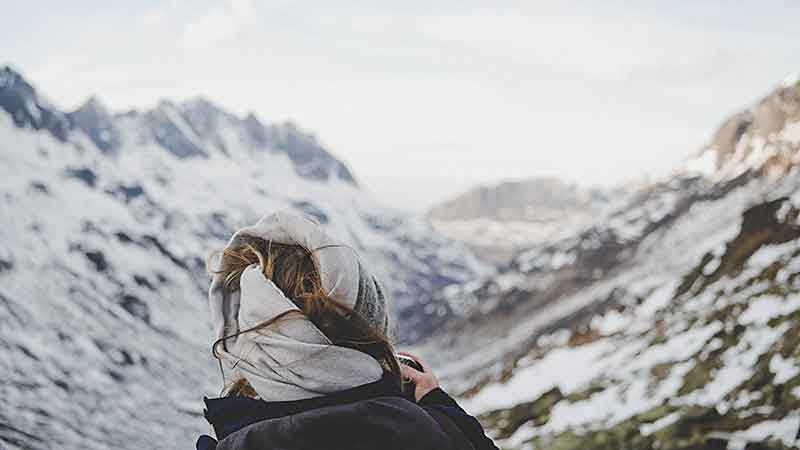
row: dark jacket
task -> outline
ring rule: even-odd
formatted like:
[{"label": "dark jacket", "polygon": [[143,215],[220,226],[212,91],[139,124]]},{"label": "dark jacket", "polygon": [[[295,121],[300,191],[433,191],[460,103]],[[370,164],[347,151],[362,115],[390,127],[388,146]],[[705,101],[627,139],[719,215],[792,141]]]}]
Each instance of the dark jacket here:
[{"label": "dark jacket", "polygon": [[197,443],[197,450],[402,450],[498,450],[476,419],[469,415],[448,395],[441,389],[435,389],[423,397],[418,404],[403,398],[400,388],[392,378],[386,376],[381,380],[338,393],[305,400],[281,402],[270,402],[238,396],[233,396],[204,400],[206,404],[205,416],[213,427],[219,442],[208,436],[202,436]]}]

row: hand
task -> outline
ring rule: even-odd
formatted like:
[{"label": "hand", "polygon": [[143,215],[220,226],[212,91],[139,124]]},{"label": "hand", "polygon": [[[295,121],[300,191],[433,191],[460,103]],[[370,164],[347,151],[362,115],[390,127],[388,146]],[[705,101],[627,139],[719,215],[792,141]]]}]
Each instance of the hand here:
[{"label": "hand", "polygon": [[404,364],[400,364],[401,374],[404,379],[412,381],[415,385],[414,397],[417,402],[425,396],[426,394],[439,387],[439,381],[433,373],[429,366],[416,356],[406,352],[400,352],[398,353],[413,359],[423,367],[424,373]]}]

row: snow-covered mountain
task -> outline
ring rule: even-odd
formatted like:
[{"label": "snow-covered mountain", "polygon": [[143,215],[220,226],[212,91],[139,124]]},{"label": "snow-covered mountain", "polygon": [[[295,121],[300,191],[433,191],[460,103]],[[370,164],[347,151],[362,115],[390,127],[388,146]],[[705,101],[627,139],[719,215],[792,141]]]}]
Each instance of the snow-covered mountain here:
[{"label": "snow-covered mountain", "polygon": [[202,395],[216,395],[221,383],[210,353],[211,330],[207,320],[205,258],[211,250],[221,247],[234,229],[255,222],[260,216],[279,208],[306,212],[355,247],[390,288],[399,338],[412,342],[439,327],[455,309],[441,296],[431,295],[443,287],[485,276],[488,269],[465,248],[433,231],[424,221],[381,206],[360,188],[352,172],[309,134],[290,123],[266,124],[252,114],[240,118],[201,98],[179,103],[164,101],[152,110],[113,113],[94,97],[72,113],[58,110],[14,69],[0,68],[0,337],[0,448],[29,449],[188,448],[207,427],[202,416]]},{"label": "snow-covered mountain", "polygon": [[436,229],[449,237],[465,242],[484,258],[497,264],[505,264],[516,251],[544,242],[555,240],[559,237],[586,225],[615,197],[623,193],[625,189],[605,190],[597,188],[589,189],[566,183],[556,178],[540,177],[522,180],[500,182],[494,185],[478,186],[432,208],[427,215]]},{"label": "snow-covered mountain", "polygon": [[800,142],[800,92],[797,88],[798,79],[795,74],[786,78],[780,87],[753,106],[732,116],[722,124],[714,135],[709,145],[704,148],[680,170],[685,173],[699,172],[714,180],[730,179],[749,171],[756,171],[767,176],[780,177],[800,161],[800,155],[797,150]]},{"label": "snow-covered mountain", "polygon": [[713,449],[798,448],[800,419],[800,174],[800,84],[795,80],[782,84],[755,106],[725,122],[706,147],[668,177],[613,202],[597,220],[573,235],[521,251],[498,275],[449,290],[446,294],[461,300],[463,319],[451,321],[445,331],[422,346],[422,351],[450,359],[442,368],[446,382],[465,396],[465,403],[508,448],[589,449]]}]

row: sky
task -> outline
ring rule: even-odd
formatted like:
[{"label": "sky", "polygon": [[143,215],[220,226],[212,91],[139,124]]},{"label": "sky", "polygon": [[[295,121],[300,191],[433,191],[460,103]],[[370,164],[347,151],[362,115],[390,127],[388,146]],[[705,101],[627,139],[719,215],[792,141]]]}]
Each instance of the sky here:
[{"label": "sky", "polygon": [[220,0],[52,1],[0,2],[0,26],[6,37],[0,41],[0,63],[8,63],[24,73],[54,104],[70,110],[95,94],[113,110],[153,107],[161,98],[180,100],[201,95],[240,115],[252,111],[265,121],[292,120],[316,134],[322,143],[352,168],[360,182],[385,204],[421,211],[474,185],[538,176],[555,176],[584,185],[614,186],[636,178],[661,176],[702,147],[722,120],[766,94],[790,73],[800,70],[800,1],[551,1],[455,1],[423,2],[414,0],[361,2]]}]

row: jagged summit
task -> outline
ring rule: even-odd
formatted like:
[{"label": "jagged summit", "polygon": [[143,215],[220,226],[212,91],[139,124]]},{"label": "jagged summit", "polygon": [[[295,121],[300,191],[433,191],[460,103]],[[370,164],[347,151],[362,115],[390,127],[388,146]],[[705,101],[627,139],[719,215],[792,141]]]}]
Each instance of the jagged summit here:
[{"label": "jagged summit", "polygon": [[111,116],[109,109],[101,99],[96,95],[91,95],[83,104],[75,110],[91,110],[96,111],[100,114],[106,116]]},{"label": "jagged summit", "polygon": [[32,91],[34,89],[25,81],[20,72],[19,72],[9,65],[3,65],[0,69],[0,89],[15,85],[19,83],[23,83],[27,85],[28,89]]},{"label": "jagged summit", "polygon": [[9,66],[0,67],[0,107],[10,114],[15,124],[20,127],[28,127],[36,130],[47,129],[53,136],[62,141],[66,140],[68,134],[71,128],[71,123],[64,113],[59,111],[37,93],[36,89],[18,72]]},{"label": "jagged summit", "polygon": [[276,148],[286,153],[300,170],[300,174],[314,178],[324,177],[326,172],[332,170],[338,177],[355,185],[356,181],[352,174],[345,164],[337,160],[321,146],[315,135],[299,128],[295,122],[289,120],[271,126],[270,132],[273,144]]},{"label": "jagged summit", "polygon": [[181,102],[182,107],[187,110],[193,110],[211,114],[228,114],[223,108],[206,97],[201,95],[198,95]]},{"label": "jagged summit", "polygon": [[[83,133],[102,153],[114,155],[124,150],[126,145],[136,147],[143,143],[150,142],[179,158],[207,158],[213,155],[236,157],[238,151],[284,153],[292,163],[296,172],[306,178],[320,181],[335,179],[357,186],[357,182],[348,167],[322,146],[314,135],[289,122],[266,125],[252,113],[240,118],[201,95],[182,102],[163,99],[153,108],[143,111],[132,111],[124,114],[114,113],[96,96],[92,96],[77,109],[68,113],[59,110],[43,99],[34,86],[15,70],[6,65],[0,71],[0,106],[10,114],[16,126],[37,130],[44,129],[60,141],[68,141],[76,133]],[[248,157],[239,153],[238,157]]]},{"label": "jagged summit", "polygon": [[76,110],[67,114],[73,125],[84,131],[90,139],[98,148],[104,152],[111,152],[118,148],[120,141],[120,134],[115,124],[114,118],[107,107],[98,97],[93,95]]}]

